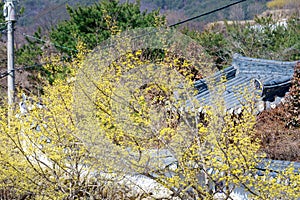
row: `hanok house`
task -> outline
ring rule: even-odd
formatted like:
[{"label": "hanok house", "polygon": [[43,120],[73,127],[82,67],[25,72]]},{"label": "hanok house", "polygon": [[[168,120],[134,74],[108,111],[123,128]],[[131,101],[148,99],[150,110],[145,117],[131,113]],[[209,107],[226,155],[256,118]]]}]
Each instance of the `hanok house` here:
[{"label": "hanok house", "polygon": [[[284,102],[285,95],[288,93],[291,86],[291,81],[297,61],[289,62],[261,59],[246,57],[235,53],[231,66],[223,70],[216,73],[212,76],[195,82],[195,86],[198,91],[196,98],[200,103],[202,105],[212,105],[214,103],[214,96],[217,96],[216,92],[211,89],[221,85],[225,86],[225,91],[223,91],[223,95],[225,106],[228,112],[232,113],[241,112],[242,106],[246,104],[249,99],[244,98],[245,92],[257,94],[254,100],[257,113],[259,113],[266,109],[271,109]],[[276,177],[277,173],[280,173],[292,166],[294,169],[294,173],[299,173],[300,167],[300,163],[298,162],[282,161],[278,160],[265,159],[257,165],[258,172],[258,176],[263,176],[265,171],[271,171],[270,176]],[[234,190],[235,199],[248,199],[246,191],[241,187]],[[223,76],[226,80],[221,81]]]},{"label": "hanok house", "polygon": [[[196,97],[202,105],[211,105],[213,102],[213,96],[215,92],[209,90],[209,83],[213,82],[213,87],[221,84],[225,84],[225,90],[223,94],[226,109],[231,112],[240,110],[247,100],[244,97],[245,93],[254,92],[258,98],[255,99],[256,103],[257,112],[260,112],[266,109],[272,108],[284,101],[284,96],[289,90],[295,67],[297,62],[288,62],[269,60],[245,57],[235,53],[231,66],[223,70],[216,73],[212,76],[205,79],[198,80],[195,84],[195,86],[199,91]],[[221,77],[227,78],[221,83]]]}]

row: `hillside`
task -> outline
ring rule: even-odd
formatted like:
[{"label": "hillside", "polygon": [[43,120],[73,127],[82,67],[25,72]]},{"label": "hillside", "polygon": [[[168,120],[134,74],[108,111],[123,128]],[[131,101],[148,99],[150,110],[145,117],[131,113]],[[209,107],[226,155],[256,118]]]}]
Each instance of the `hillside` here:
[{"label": "hillside", "polygon": [[[24,7],[25,9],[18,22],[19,26],[21,26],[23,32],[31,32],[39,26],[41,26],[45,32],[50,30],[52,26],[56,24],[57,22],[68,18],[65,7],[68,5],[72,6],[87,5],[91,5],[99,0],[76,0],[72,1],[68,0],[25,0],[20,2],[19,7]],[[181,20],[198,15],[234,2],[229,0],[220,1],[218,0],[141,0],[141,10],[147,10],[160,9],[163,14],[167,15],[168,23],[172,24]],[[256,0],[243,3],[232,7],[221,12],[216,13],[192,22],[190,25],[203,27],[208,22],[227,19],[228,20],[242,20],[251,19],[256,15],[262,13],[266,8],[266,4],[267,0]],[[119,2],[123,2],[126,0],[122,0]]]},{"label": "hillside", "polygon": [[[66,10],[66,5],[75,6],[84,6],[99,2],[99,0],[48,0],[25,0],[19,2],[19,8],[25,8],[24,12],[17,23],[23,28],[27,28],[22,31],[31,31],[35,30],[37,26],[41,26],[46,31],[48,30],[59,21],[67,19],[68,17]],[[207,12],[232,3],[235,1],[229,0],[225,0],[221,1],[217,0],[140,0],[141,8],[143,10],[147,10],[160,9],[161,13],[165,14],[167,17],[169,25],[184,19],[188,18]],[[221,20],[246,20],[253,19],[254,16],[258,15],[267,10],[266,4],[271,0],[250,0],[211,15],[203,17],[188,24],[190,27],[203,28],[206,23]],[[120,2],[124,2],[128,0],[120,0]],[[128,1],[135,2],[135,0],[130,0]]]},{"label": "hillside", "polygon": [[[203,13],[216,9],[229,4],[233,3],[235,1],[227,0],[222,1],[216,0],[145,0],[141,2],[150,3],[161,9],[162,13],[165,13],[167,16],[169,24],[172,24],[184,19],[196,16]],[[236,5],[232,7],[216,13],[201,18],[190,23],[189,22],[189,26],[198,29],[203,27],[206,23],[214,21],[223,20],[245,20],[250,19],[266,10],[266,4],[267,0],[257,0],[255,1],[249,1]]]},{"label": "hillside", "polygon": [[42,22],[42,20],[47,18],[47,21],[52,23],[56,20],[63,20],[67,18],[66,7],[66,5],[74,6],[78,5],[82,5],[85,6],[97,2],[97,0],[72,0],[74,1],[66,0],[49,0],[51,1],[43,0],[25,0],[19,2],[19,8],[23,7],[24,8],[24,12],[20,17],[18,21],[19,25],[24,26],[32,25],[38,23]]}]

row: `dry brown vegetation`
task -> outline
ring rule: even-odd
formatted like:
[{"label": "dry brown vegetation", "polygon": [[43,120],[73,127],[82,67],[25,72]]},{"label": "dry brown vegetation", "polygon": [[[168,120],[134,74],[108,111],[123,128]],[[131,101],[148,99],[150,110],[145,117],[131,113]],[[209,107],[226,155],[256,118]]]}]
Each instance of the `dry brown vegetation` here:
[{"label": "dry brown vegetation", "polygon": [[262,146],[262,150],[266,153],[268,157],[272,159],[285,160],[300,161],[300,129],[295,127],[291,128],[286,126],[286,111],[283,106],[270,110],[261,113],[258,117],[258,121],[256,126],[257,130],[257,137],[261,138]]},{"label": "dry brown vegetation", "polygon": [[300,112],[299,108],[300,102],[300,63],[298,63],[295,69],[294,76],[292,82],[292,86],[289,93],[286,97],[287,100],[288,101],[274,109],[265,111],[261,113],[258,117],[257,125],[256,126],[257,132],[256,136],[261,139],[262,145],[262,150],[267,154],[269,158],[283,160],[300,161]]}]

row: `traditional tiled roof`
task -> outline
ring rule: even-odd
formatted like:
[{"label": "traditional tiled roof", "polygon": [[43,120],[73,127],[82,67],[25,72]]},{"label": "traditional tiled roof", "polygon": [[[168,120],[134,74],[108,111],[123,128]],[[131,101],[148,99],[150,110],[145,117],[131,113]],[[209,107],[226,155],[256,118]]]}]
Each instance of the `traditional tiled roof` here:
[{"label": "traditional tiled roof", "polygon": [[[260,98],[256,99],[259,112],[271,106],[280,103],[285,94],[287,93],[291,84],[291,79],[293,75],[295,66],[297,62],[288,62],[269,60],[245,57],[235,53],[231,66],[223,70],[216,73],[212,76],[204,79],[198,80],[195,85],[199,92],[196,97],[202,105],[209,105],[213,103],[212,97],[215,93],[214,91],[209,89],[221,84],[225,84],[225,90],[223,93],[223,97],[225,101],[225,105],[227,109],[236,109],[241,107],[246,100],[244,98],[243,92],[254,92],[260,96]],[[226,77],[226,81],[220,84],[221,76]],[[265,107],[258,107],[262,103]]]},{"label": "traditional tiled roof", "polygon": [[288,169],[288,168],[292,168],[294,172],[295,173],[299,174],[300,172],[300,164],[299,162],[295,162],[289,161],[279,160],[263,159],[262,162],[259,163],[257,167],[258,171],[259,169],[261,173],[258,175],[263,175],[263,172],[267,170],[268,170],[274,174],[275,175],[278,173],[280,173]]}]

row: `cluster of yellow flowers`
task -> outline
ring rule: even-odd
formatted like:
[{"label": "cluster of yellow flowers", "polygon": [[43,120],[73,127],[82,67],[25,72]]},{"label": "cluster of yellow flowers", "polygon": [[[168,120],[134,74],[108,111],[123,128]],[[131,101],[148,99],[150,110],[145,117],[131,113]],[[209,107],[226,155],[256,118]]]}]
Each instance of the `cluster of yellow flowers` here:
[{"label": "cluster of yellow flowers", "polygon": [[[57,79],[50,85],[45,88],[45,93],[42,97],[45,107],[41,109],[34,109],[24,115],[7,115],[7,108],[0,107],[0,139],[2,146],[0,150],[0,185],[2,190],[10,190],[11,194],[32,196],[37,199],[46,199],[105,198],[108,194],[103,192],[103,185],[115,184],[120,186],[122,178],[129,174],[138,173],[153,179],[182,199],[211,199],[220,192],[229,199],[236,188],[242,187],[251,199],[299,199],[299,176],[291,168],[271,178],[271,171],[266,170],[264,176],[258,176],[256,167],[262,155],[259,151],[259,141],[253,140],[255,117],[250,104],[242,109],[240,118],[233,120],[231,115],[224,111],[224,103],[217,95],[214,106],[202,108],[203,113],[198,112],[201,105],[194,99],[195,91],[192,84],[196,74],[191,75],[189,69],[202,64],[193,62],[186,58],[172,56],[168,49],[161,51],[157,61],[144,59],[143,55],[154,53],[146,49],[126,51],[116,59],[112,56],[111,60],[92,59],[82,43],[78,47],[79,52],[76,59],[69,63],[70,72],[67,79]],[[61,60],[53,58],[51,65],[44,66],[49,70],[62,70]],[[169,152],[168,156],[160,154],[160,149]],[[177,162],[167,163],[170,156]],[[221,94],[223,88],[216,88],[217,94]],[[90,76],[87,66],[93,71]]]}]

